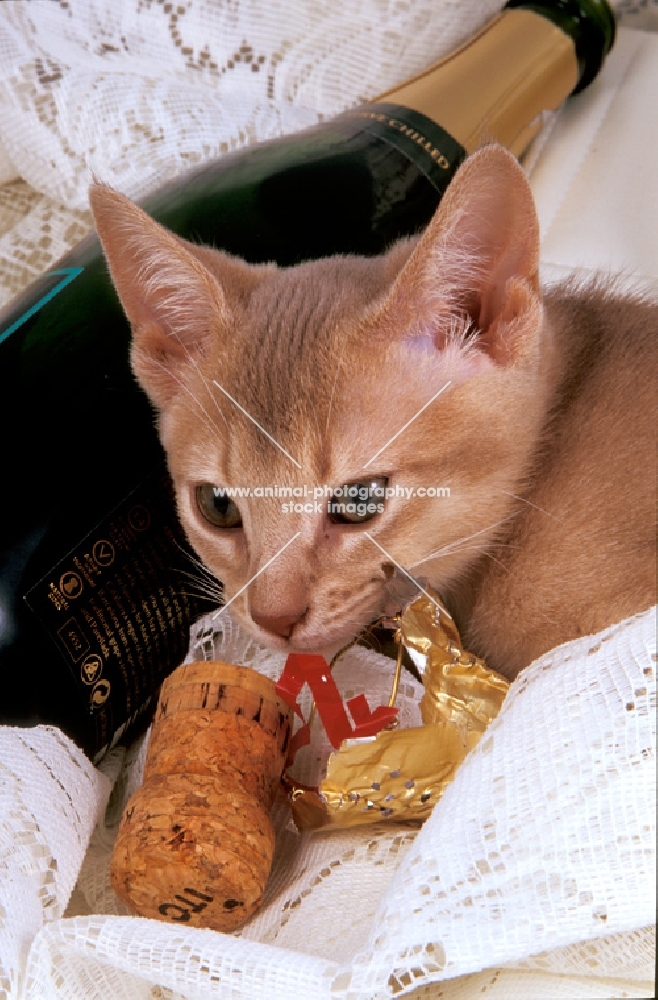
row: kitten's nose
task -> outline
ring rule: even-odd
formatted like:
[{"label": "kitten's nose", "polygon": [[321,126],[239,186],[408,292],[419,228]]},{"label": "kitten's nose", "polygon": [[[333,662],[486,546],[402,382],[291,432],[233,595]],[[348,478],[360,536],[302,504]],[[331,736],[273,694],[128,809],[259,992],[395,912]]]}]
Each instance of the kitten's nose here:
[{"label": "kitten's nose", "polygon": [[261,615],[253,611],[251,614],[252,618],[259,626],[267,631],[285,638],[289,638],[295,625],[302,620],[308,609],[306,607],[301,613],[291,615],[274,617],[265,615]]}]

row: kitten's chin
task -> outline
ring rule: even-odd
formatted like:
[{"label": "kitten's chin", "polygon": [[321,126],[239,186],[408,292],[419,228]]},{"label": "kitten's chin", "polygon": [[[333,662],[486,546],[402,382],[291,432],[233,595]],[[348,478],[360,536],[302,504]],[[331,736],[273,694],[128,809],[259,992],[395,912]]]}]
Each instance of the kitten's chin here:
[{"label": "kitten's chin", "polygon": [[278,652],[289,653],[300,652],[313,653],[331,657],[349,641],[352,636],[345,638],[342,633],[335,636],[325,634],[321,636],[313,634],[299,637],[293,635],[289,638],[277,635],[262,628],[250,618],[234,612],[234,619],[241,629],[248,633],[259,646]]},{"label": "kitten's chin", "polygon": [[342,632],[333,634],[313,635],[297,637],[293,635],[288,639],[281,638],[254,627],[251,631],[254,636],[261,644],[278,651],[289,653],[310,653],[322,655],[328,661],[341,649],[355,638],[360,633],[361,629],[356,632]]},{"label": "kitten's chin", "polygon": [[297,635],[293,634],[288,638],[284,638],[264,630],[253,622],[247,622],[241,623],[251,634],[256,642],[265,647],[279,652],[292,653],[310,653],[322,655],[328,661],[340,650],[351,642],[366,628],[373,617],[362,625],[348,629],[329,629],[320,634],[314,633]]},{"label": "kitten's chin", "polygon": [[309,628],[308,623],[300,621],[288,638],[264,629],[249,616],[245,616],[236,609],[235,617],[239,625],[247,631],[258,644],[278,652],[291,653],[311,653],[323,655],[327,660],[331,659],[336,653],[352,642],[373,623],[383,617],[394,617],[412,597],[418,594],[417,588],[412,586],[410,592],[403,586],[396,589],[387,588],[381,596],[381,604],[360,609],[364,617],[360,616],[356,608],[352,609],[352,620],[326,622],[320,627],[316,622],[314,627]]}]

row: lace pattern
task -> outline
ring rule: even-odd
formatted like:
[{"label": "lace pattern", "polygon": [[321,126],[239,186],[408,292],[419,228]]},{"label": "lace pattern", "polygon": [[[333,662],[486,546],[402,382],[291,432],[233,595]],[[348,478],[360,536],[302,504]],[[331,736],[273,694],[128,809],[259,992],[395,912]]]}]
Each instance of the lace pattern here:
[{"label": "lace pattern", "polygon": [[[227,935],[129,917],[108,883],[110,855],[121,809],[140,780],[146,740],[109,757],[102,776],[53,730],[3,730],[4,803],[18,801],[26,786],[33,789],[28,815],[9,807],[3,814],[2,862],[14,878],[1,880],[0,941],[12,945],[1,949],[0,982],[8,983],[7,995],[27,998],[152,997],[151,986],[163,989],[162,996],[272,998],[330,997],[342,1000],[413,996],[651,996],[655,899],[655,608],[597,635],[570,643],[542,657],[516,680],[501,712],[422,827],[384,826],[299,835],[291,828],[286,803],[276,805],[277,849],[264,906],[237,934]],[[273,677],[281,670],[281,656],[258,648],[233,624],[221,635],[209,635],[209,619],[193,630],[191,649],[245,662]],[[373,701],[386,695],[391,671],[374,652],[360,649],[336,668],[342,694],[364,687]],[[92,826],[120,769],[104,820],[96,826],[77,880],[76,916],[61,920]],[[26,862],[37,799],[40,811],[37,861]],[[48,751],[53,791],[35,783]],[[410,722],[415,694],[411,683],[401,700]],[[310,758],[324,757],[325,748],[316,730]],[[20,959],[28,960],[23,993],[17,992]],[[17,927],[32,945],[16,946]]]}]

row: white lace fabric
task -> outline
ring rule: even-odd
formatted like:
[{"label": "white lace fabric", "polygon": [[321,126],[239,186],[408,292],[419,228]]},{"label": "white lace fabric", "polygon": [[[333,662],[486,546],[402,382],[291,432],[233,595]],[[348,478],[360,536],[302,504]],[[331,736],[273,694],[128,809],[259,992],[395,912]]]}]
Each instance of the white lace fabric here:
[{"label": "white lace fabric", "polygon": [[[18,786],[32,780],[27,747],[53,745],[59,798],[39,840],[56,863],[26,859],[24,844],[16,845],[16,826],[34,813],[33,805],[3,826],[3,859],[14,871],[14,881],[1,881],[5,914],[0,939],[14,965],[2,972],[19,997],[31,998],[215,997],[365,1000],[406,995],[433,997],[652,997],[653,923],[655,908],[655,609],[592,636],[572,642],[542,657],[516,680],[500,713],[420,830],[395,824],[299,836],[291,827],[286,803],[276,805],[277,850],[263,908],[235,936],[128,916],[108,883],[111,847],[121,809],[140,778],[145,741],[134,746],[123,762],[110,805],[92,837],[77,882],[78,906],[91,914],[61,919],[95,817],[107,798],[109,784],[54,729],[4,730],[3,763]],[[191,653],[246,663],[274,678],[281,672],[283,656],[256,648],[235,625],[209,641],[201,623]],[[386,696],[392,666],[372,651],[358,650],[338,664],[336,678],[344,698],[363,688],[373,702]],[[61,858],[67,863],[52,914],[28,893],[45,881],[32,873],[59,869]],[[404,722],[416,723],[417,685],[412,679],[403,685],[401,699]],[[80,826],[68,800],[68,789],[76,789],[86,810]],[[310,759],[325,755],[325,747],[317,732]],[[38,789],[42,816],[51,809],[51,797]],[[116,773],[122,754],[116,751],[104,769]]]},{"label": "white lace fabric", "polygon": [[[140,781],[145,742],[110,755],[98,771],[55,729],[0,729],[0,1000],[195,1000],[199,998],[376,1000],[395,996],[466,998],[653,997],[655,890],[655,609],[543,656],[516,681],[501,713],[422,828],[383,826],[300,836],[291,828],[286,804],[276,805],[277,850],[264,906],[236,936],[130,917],[109,885],[109,858],[121,808]],[[0,6],[0,301],[5,301],[49,267],[91,228],[85,195],[91,172],[136,198],[193,165],[234,148],[296,129],[378,94],[438,59],[495,13],[500,3],[450,0],[371,0],[342,5],[320,0],[116,0],[5,0]],[[548,263],[559,269],[572,263],[563,239],[567,199],[550,190],[551,175],[589,186],[577,133],[592,106],[610,123],[608,78],[574,101],[548,139],[527,168],[551,227]],[[196,628],[190,654],[245,662],[275,678],[283,666],[281,657],[258,649],[230,623],[220,635]],[[364,691],[372,705],[387,698],[391,667],[373,653],[356,650],[337,670],[345,698]],[[658,27],[658,3],[618,3],[628,24]],[[628,32],[613,63],[621,88],[643,32]],[[406,678],[401,693],[403,724],[417,724],[418,685]],[[299,761],[300,779],[315,780],[314,761],[328,749],[316,728],[313,747]],[[654,198],[635,222],[653,234]],[[645,273],[658,289],[658,267],[644,254]],[[587,151],[603,134],[598,124],[588,132]],[[658,132],[644,121],[644,140]],[[642,49],[647,66],[655,48]]]}]

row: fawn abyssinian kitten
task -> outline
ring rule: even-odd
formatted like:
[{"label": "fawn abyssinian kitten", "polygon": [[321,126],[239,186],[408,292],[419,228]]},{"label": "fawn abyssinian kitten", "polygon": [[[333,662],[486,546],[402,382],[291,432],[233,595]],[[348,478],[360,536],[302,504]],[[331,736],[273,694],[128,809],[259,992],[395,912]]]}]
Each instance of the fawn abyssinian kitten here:
[{"label": "fawn abyssinian kitten", "polygon": [[[376,617],[417,592],[399,567],[436,590],[456,619],[466,645],[509,678],[558,643],[597,631],[655,603],[655,367],[658,306],[596,284],[563,286],[542,296],[538,280],[538,222],[529,186],[516,160],[499,146],[487,146],[471,156],[459,170],[423,236],[401,241],[378,258],[334,257],[287,268],[253,265],[171,235],[123,196],[98,183],[91,188],[91,205],[114,283],[133,328],[133,372],[156,407],[182,523],[200,559],[224,586],[233,616],[262,642],[283,650],[335,651]],[[305,512],[283,511],[281,497],[221,497],[216,487],[304,486],[443,487],[444,496],[380,499],[381,511],[327,513],[327,500]]]}]

